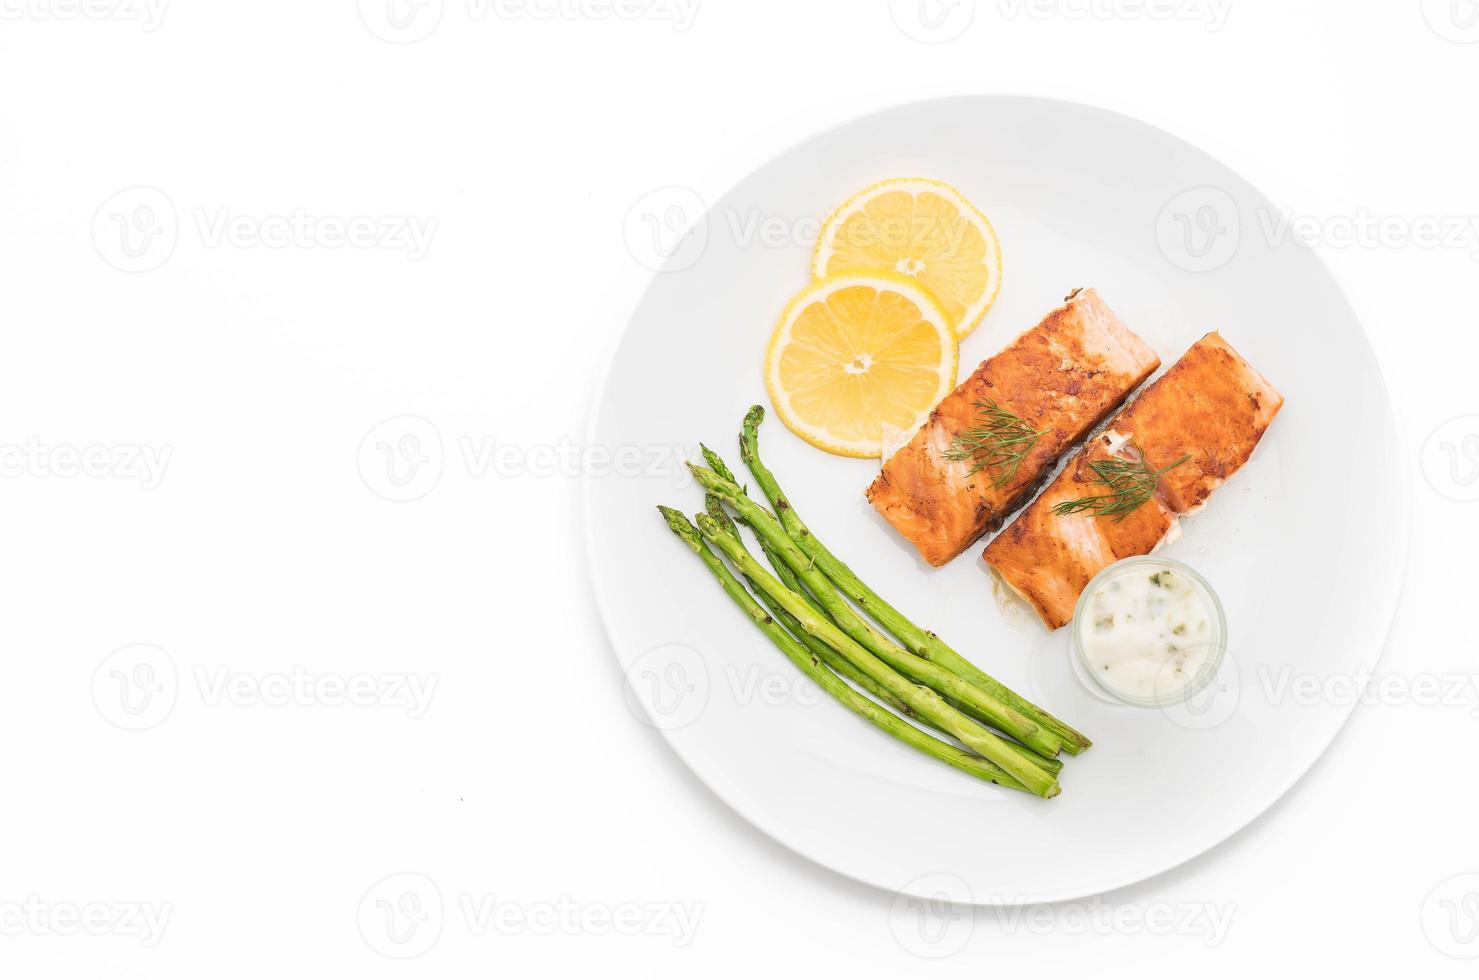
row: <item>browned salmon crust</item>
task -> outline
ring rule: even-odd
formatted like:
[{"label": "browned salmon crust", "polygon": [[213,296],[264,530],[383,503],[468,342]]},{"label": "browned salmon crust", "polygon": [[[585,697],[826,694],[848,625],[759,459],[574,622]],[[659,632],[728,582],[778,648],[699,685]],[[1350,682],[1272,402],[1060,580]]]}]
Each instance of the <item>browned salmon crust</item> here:
[{"label": "browned salmon crust", "polygon": [[[1117,318],[1094,289],[1080,289],[1069,295],[1067,302],[985,362],[936,407],[922,429],[887,461],[866,494],[873,506],[935,566],[946,564],[988,531],[997,528],[1035,490],[1063,453],[1076,444],[1159,366],[1158,356]],[[954,437],[977,424],[980,403],[990,400],[1018,415],[1034,428],[1044,431],[1006,486],[992,487],[1000,472],[991,469],[971,474],[972,461],[945,459]]]},{"label": "browned salmon crust", "polygon": [[[1179,516],[1200,507],[1217,487],[1244,465],[1283,403],[1283,396],[1215,332],[1204,337],[1120,414],[1067,466],[1057,479],[984,550],[984,560],[1013,590],[1031,604],[1048,627],[1055,630],[1070,621],[1080,593],[1094,575],[1120,558],[1150,553],[1177,524]],[[1059,516],[1052,511],[1058,503],[1104,492],[1089,464],[1133,443],[1142,450],[1151,468],[1165,467],[1185,455],[1189,459],[1162,476],[1156,496],[1120,521],[1086,512]]]}]

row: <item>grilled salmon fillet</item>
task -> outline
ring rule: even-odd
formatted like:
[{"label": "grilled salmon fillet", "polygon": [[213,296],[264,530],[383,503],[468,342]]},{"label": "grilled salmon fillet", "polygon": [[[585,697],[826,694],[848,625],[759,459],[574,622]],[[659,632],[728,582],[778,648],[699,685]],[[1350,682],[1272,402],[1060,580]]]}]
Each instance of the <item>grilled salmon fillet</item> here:
[{"label": "grilled salmon fillet", "polygon": [[[1078,289],[1034,327],[1021,334],[1011,345],[985,362],[938,405],[911,441],[889,458],[866,494],[875,508],[935,566],[943,565],[966,549],[983,534],[998,527],[1035,490],[1063,453],[1078,442],[1161,364],[1154,351],[1124,325],[1093,289]],[[1041,433],[1007,482],[994,485],[1006,475],[1007,467],[990,467],[972,473],[973,459],[947,459],[957,435],[980,425],[982,404],[990,402],[1010,411]]]},{"label": "grilled salmon fillet", "polygon": [[[1107,425],[1026,510],[986,547],[983,557],[992,570],[1033,608],[1051,630],[1070,622],[1079,594],[1096,573],[1121,558],[1149,553],[1178,528],[1179,518],[1199,508],[1217,487],[1244,465],[1283,403],[1283,396],[1216,332],[1206,335]],[[1062,516],[1053,512],[1057,504],[1106,492],[1090,465],[1097,459],[1134,458],[1137,446],[1149,468],[1160,469],[1185,456],[1187,460],[1161,476],[1154,496],[1120,520],[1086,511]]]}]

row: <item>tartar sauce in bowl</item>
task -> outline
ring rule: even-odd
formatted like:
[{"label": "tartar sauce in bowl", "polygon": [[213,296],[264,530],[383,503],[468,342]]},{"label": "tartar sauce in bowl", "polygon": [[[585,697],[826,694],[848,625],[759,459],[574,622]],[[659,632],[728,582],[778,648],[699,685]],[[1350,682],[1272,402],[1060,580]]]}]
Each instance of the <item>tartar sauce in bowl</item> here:
[{"label": "tartar sauce in bowl", "polygon": [[1221,604],[1207,582],[1184,563],[1154,556],[1126,558],[1101,571],[1086,587],[1078,600],[1070,637],[1080,674],[1112,698],[1132,704],[1155,706],[1182,702],[1211,681],[1217,672],[1226,649],[1226,625]]}]

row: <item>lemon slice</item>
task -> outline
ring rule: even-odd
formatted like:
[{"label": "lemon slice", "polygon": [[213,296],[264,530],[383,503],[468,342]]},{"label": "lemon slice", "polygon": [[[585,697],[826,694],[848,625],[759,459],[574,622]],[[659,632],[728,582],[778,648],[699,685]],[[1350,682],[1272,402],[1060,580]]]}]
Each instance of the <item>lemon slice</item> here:
[{"label": "lemon slice", "polygon": [[766,381],[775,410],[789,428],[812,445],[843,456],[879,457],[885,425],[909,431],[922,424],[931,409],[954,387],[959,347],[946,313],[931,296],[906,277],[889,274],[849,273],[812,283],[789,303],[776,326],[766,355]]},{"label": "lemon slice", "polygon": [[964,338],[979,324],[999,292],[1002,273],[1001,251],[995,232],[986,217],[951,186],[943,182],[919,178],[897,178],[872,185],[846,202],[828,217],[821,230],[813,258],[813,274],[818,279],[849,271],[890,272],[913,278],[940,302],[958,338]]}]

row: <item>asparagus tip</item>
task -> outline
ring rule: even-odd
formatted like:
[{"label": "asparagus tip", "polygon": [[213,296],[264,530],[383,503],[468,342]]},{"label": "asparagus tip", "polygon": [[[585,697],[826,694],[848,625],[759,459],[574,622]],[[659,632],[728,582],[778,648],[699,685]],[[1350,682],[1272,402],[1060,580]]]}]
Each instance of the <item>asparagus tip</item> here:
[{"label": "asparagus tip", "polygon": [[701,544],[698,532],[683,513],[677,509],[658,504],[658,509],[663,516],[674,533],[688,544],[690,548],[697,552]]},{"label": "asparagus tip", "polygon": [[706,491],[718,493],[722,496],[726,495],[724,491],[728,488],[731,492],[737,489],[731,481],[725,480],[711,469],[689,461],[687,465],[690,471],[698,482]]},{"label": "asparagus tip", "polygon": [[724,479],[732,483],[738,484],[738,480],[721,457],[704,444],[700,442],[700,450],[710,469]]},{"label": "asparagus tip", "polygon": [[705,494],[705,512],[727,533],[737,538],[739,533],[733,520],[723,507],[722,499],[715,494]]},{"label": "asparagus tip", "polygon": [[706,513],[699,513],[695,519],[699,531],[704,537],[711,538],[715,537],[723,533],[722,529],[717,521],[712,517]]}]

